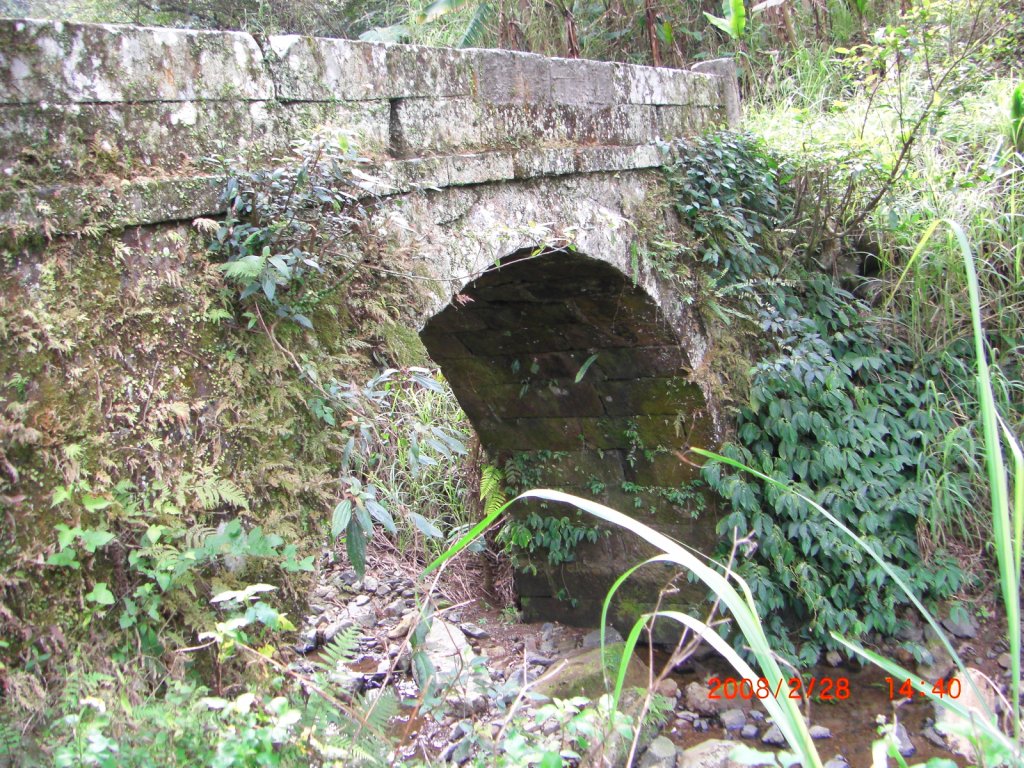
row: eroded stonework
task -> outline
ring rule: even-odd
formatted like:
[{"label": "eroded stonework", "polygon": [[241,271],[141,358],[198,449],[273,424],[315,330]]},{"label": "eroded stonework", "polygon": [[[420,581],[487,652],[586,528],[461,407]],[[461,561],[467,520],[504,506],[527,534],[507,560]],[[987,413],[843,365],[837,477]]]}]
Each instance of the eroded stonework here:
[{"label": "eroded stonework", "polygon": [[[247,34],[0,19],[0,170],[7,181],[0,193],[0,235],[6,243],[43,242],[138,227],[139,243],[197,217],[222,216],[225,173],[202,158],[215,155],[252,168],[271,167],[299,140],[321,131],[348,135],[363,156],[358,184],[375,202],[374,229],[430,289],[420,321],[423,342],[450,381],[486,448],[497,460],[510,457],[537,467],[536,483],[592,497],[635,515],[662,531],[704,548],[713,540],[714,519],[691,486],[695,470],[676,455],[689,445],[715,446],[722,436],[721,416],[704,371],[707,341],[700,321],[670,286],[636,260],[635,247],[643,226],[673,227],[656,201],[664,197],[663,142],[738,120],[735,71],[722,61],[701,72],[549,58],[506,51],[442,49],[275,35],[260,44]],[[581,547],[574,560],[518,579],[527,614],[591,621],[612,578],[650,553],[638,542],[619,533]],[[652,605],[665,574],[647,569],[632,584],[614,612],[622,627]]]}]

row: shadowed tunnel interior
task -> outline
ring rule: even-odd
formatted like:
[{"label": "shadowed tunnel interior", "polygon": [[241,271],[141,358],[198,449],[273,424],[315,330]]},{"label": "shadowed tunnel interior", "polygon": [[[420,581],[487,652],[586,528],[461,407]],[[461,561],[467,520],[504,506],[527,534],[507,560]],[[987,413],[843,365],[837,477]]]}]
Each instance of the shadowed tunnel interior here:
[{"label": "shadowed tunnel interior", "polygon": [[[549,487],[594,499],[633,516],[678,539],[706,549],[714,537],[714,522],[694,515],[704,507],[705,498],[693,484],[696,469],[679,461],[674,451],[689,444],[712,445],[712,430],[703,393],[689,378],[689,362],[676,334],[653,299],[617,268],[599,260],[569,251],[523,252],[513,254],[466,286],[450,305],[428,322],[420,334],[429,353],[442,369],[492,460],[516,478],[520,488]],[[526,616],[590,623],[599,615],[601,599],[616,576],[650,552],[630,535],[615,531],[593,544],[579,544],[574,561],[554,567],[535,552],[536,575],[517,573],[516,585]],[[627,608],[648,609],[655,594],[641,576],[623,596]],[[542,514],[572,515],[572,511],[551,504]],[[514,514],[526,516],[528,507],[521,503]],[[661,584],[665,574],[647,574]]]}]

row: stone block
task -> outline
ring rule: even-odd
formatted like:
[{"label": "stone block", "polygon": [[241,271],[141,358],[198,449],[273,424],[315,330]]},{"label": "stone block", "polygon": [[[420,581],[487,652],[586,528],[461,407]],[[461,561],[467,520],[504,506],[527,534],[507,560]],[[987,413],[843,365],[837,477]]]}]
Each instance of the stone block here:
[{"label": "stone block", "polygon": [[624,102],[631,104],[662,105],[686,105],[692,102],[693,96],[691,85],[692,81],[705,77],[683,70],[623,64],[615,67],[615,83],[617,91]]},{"label": "stone block", "polygon": [[347,40],[309,37],[294,35],[275,35],[270,37],[267,58],[268,69],[275,85],[277,99],[284,101],[372,100],[388,98],[389,90],[386,45]]},{"label": "stone block", "polygon": [[678,378],[638,378],[631,381],[612,381],[602,382],[602,400],[608,416],[630,416],[636,414],[658,414],[673,415],[681,411],[689,412],[703,404],[704,399],[699,387]]},{"label": "stone block", "polygon": [[583,384],[544,382],[537,381],[528,385],[516,384],[508,386],[490,388],[487,394],[492,412],[502,419],[523,418],[599,417],[604,414],[602,403],[594,388]]},{"label": "stone block", "polygon": [[537,55],[497,50],[476,51],[476,74],[478,87],[477,94],[481,101],[496,104],[542,104],[550,101],[551,87],[551,60]]},{"label": "stone block", "polygon": [[478,52],[448,48],[433,48],[424,46],[397,44],[383,44],[386,51],[386,98],[474,98],[476,91],[476,71]]},{"label": "stone block", "polygon": [[557,104],[610,106],[617,103],[618,92],[615,83],[615,64],[593,61],[555,58],[550,60],[551,100]]},{"label": "stone block", "polygon": [[624,479],[622,462],[624,454],[614,451],[601,452],[590,450],[576,450],[543,461],[540,467],[540,483],[545,487],[576,493],[573,489],[589,489],[589,481],[593,478],[606,485],[620,485]]},{"label": "stone block", "polygon": [[51,21],[0,19],[0,102],[8,104],[147,101],[264,100],[274,99],[274,88],[260,50],[252,36],[238,32],[215,32],[100,24],[82,24]]},{"label": "stone block", "polygon": [[631,380],[644,377],[670,376],[688,371],[685,352],[677,345],[664,346],[640,347],[602,350],[594,364],[594,369],[605,378]]},{"label": "stone block", "polygon": [[657,487],[676,488],[699,477],[701,469],[683,461],[673,453],[662,453],[655,455],[649,462],[644,456],[639,456],[634,465],[626,473],[629,479],[639,485]]},{"label": "stone block", "polygon": [[544,176],[551,176],[573,174],[576,170],[576,161],[574,149],[569,148],[543,148],[522,150],[514,154],[514,166],[515,178],[520,179]]},{"label": "stone block", "polygon": [[448,167],[448,186],[470,185],[514,179],[514,156],[507,152],[484,152],[472,154],[461,154],[444,158]]},{"label": "stone block", "polygon": [[604,171],[615,171],[659,167],[665,162],[661,152],[657,146],[647,144],[638,146],[616,146],[586,147],[575,150],[574,163],[574,171],[578,173],[586,173]]},{"label": "stone block", "polygon": [[220,215],[225,211],[219,197],[227,178],[217,175],[197,175],[189,178],[156,179],[148,178],[126,181],[111,187],[100,187],[89,185],[72,185],[0,192],[0,229],[19,231],[38,229],[51,235],[80,233],[86,225],[96,225],[105,228],[118,228]]}]

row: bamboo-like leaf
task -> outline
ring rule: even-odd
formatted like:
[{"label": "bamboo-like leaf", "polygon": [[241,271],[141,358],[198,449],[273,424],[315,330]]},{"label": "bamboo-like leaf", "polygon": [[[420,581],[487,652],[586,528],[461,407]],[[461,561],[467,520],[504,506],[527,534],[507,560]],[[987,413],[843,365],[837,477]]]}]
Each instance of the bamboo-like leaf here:
[{"label": "bamboo-like leaf", "polygon": [[595,353],[588,357],[579,370],[575,378],[575,383],[580,383],[587,371],[597,359],[598,355]]}]

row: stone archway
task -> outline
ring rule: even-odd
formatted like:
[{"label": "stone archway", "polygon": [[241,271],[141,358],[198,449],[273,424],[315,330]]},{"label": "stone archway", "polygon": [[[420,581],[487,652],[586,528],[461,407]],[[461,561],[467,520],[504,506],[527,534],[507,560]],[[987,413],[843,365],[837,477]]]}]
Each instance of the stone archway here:
[{"label": "stone archway", "polygon": [[[439,364],[491,457],[500,462],[512,459],[526,485],[552,488],[591,498],[631,514],[663,532],[707,551],[714,545],[714,519],[701,492],[692,486],[697,470],[679,460],[674,452],[690,444],[705,446],[715,444],[713,419],[704,395],[691,378],[691,362],[678,333],[654,299],[614,265],[569,250],[519,251],[505,258],[466,285],[454,301],[427,322],[420,335],[431,357]],[[535,619],[552,618],[586,624],[597,619],[606,590],[620,573],[651,553],[630,535],[614,532],[595,543],[579,544],[573,561],[554,566],[536,559],[537,574],[517,573],[516,585],[526,616]],[[631,582],[614,614],[622,626],[652,606],[665,574],[647,569]],[[703,594],[703,589],[678,594],[673,601],[677,606]],[[572,515],[566,509],[545,509],[542,514]],[[523,504],[516,514],[524,516],[530,511]]]}]

